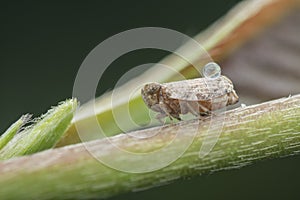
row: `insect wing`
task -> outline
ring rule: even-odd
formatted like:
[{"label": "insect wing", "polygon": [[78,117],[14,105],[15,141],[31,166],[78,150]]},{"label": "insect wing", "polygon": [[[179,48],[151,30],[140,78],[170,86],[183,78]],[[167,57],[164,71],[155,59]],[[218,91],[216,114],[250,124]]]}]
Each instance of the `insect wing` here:
[{"label": "insect wing", "polygon": [[220,78],[214,79],[201,78],[190,80],[181,81],[169,83],[164,84],[167,93],[170,99],[171,98],[180,100],[191,101],[205,101],[222,96],[226,94],[230,86],[230,83],[225,78],[221,77]]}]

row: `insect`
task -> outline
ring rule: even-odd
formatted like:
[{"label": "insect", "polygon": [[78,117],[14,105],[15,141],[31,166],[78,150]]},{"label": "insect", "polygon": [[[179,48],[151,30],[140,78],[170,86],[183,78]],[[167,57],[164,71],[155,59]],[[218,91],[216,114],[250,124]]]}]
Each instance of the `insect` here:
[{"label": "insect", "polygon": [[158,112],[157,119],[161,121],[162,118],[168,117],[171,119],[175,118],[181,121],[180,114],[184,114],[191,113],[196,116],[210,115],[211,111],[220,109],[238,102],[239,98],[234,89],[231,81],[226,76],[220,76],[217,78],[212,79],[208,78],[200,78],[182,81],[159,84],[161,83],[149,83],[144,86],[141,91],[142,97],[146,105],[153,111]]}]

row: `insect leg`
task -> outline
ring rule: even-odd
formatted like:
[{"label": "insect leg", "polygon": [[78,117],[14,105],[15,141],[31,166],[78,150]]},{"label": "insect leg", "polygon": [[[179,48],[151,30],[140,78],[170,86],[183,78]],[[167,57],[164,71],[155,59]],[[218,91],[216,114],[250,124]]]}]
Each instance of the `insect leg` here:
[{"label": "insect leg", "polygon": [[201,116],[205,116],[210,115],[211,111],[206,107],[199,102],[188,102],[187,105],[188,108],[190,113],[197,117],[201,118]]},{"label": "insect leg", "polygon": [[176,119],[180,121],[182,120],[179,115],[180,114],[172,114],[169,116],[171,120],[172,120],[171,116]]},{"label": "insect leg", "polygon": [[206,107],[202,105],[200,104],[202,103],[198,103],[199,107],[205,112],[203,113],[210,113],[210,110]]},{"label": "insect leg", "polygon": [[163,114],[166,116],[168,116],[172,121],[174,117],[176,119],[178,120],[181,120],[181,117],[180,119],[179,114],[173,113],[171,108],[166,104],[162,102],[160,102],[160,106],[161,110],[165,113],[160,113]]},{"label": "insect leg", "polygon": [[[187,102],[186,105],[190,113],[197,117],[199,117],[199,113],[196,109],[200,110],[198,108],[198,107],[197,105],[195,109],[191,104],[192,103],[196,103],[194,102]],[[196,104],[198,104],[197,101]]]},{"label": "insect leg", "polygon": [[164,113],[158,113],[155,118],[162,124],[164,124],[164,121],[162,119],[168,116]]},{"label": "insect leg", "polygon": [[[208,109],[204,106],[199,103],[200,102],[193,101],[189,101],[181,104],[186,107],[186,108],[188,112],[189,112],[196,117],[201,117],[199,116],[207,115],[209,113],[209,109]],[[199,111],[201,110],[205,111],[203,112]]]},{"label": "insect leg", "polygon": [[175,111],[174,110],[170,105],[165,102],[169,102],[165,100],[163,96],[163,91],[161,90],[159,94],[159,104],[160,108],[164,113],[164,114],[170,118],[170,120],[174,120],[172,119],[174,118],[178,120],[181,120],[180,116],[179,118],[179,113],[175,113],[177,112]]},{"label": "insect leg", "polygon": [[162,90],[160,90],[159,93],[158,97],[158,101],[160,109],[162,112],[161,111],[160,116],[165,116],[166,118],[166,116],[170,117],[171,120],[170,113],[170,107],[169,110],[167,106],[164,102],[164,98],[163,97]]}]

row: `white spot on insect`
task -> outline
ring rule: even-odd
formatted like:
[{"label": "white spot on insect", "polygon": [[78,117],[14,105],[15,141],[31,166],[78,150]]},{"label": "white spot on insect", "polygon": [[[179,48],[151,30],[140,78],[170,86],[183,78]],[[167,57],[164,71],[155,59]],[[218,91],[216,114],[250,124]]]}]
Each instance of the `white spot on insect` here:
[{"label": "white spot on insect", "polygon": [[247,107],[247,105],[242,103],[241,106],[243,108]]},{"label": "white spot on insect", "polygon": [[203,69],[203,75],[205,78],[216,79],[214,78],[219,78],[221,75],[221,69],[219,65],[217,63],[213,62],[210,62],[206,64]]}]

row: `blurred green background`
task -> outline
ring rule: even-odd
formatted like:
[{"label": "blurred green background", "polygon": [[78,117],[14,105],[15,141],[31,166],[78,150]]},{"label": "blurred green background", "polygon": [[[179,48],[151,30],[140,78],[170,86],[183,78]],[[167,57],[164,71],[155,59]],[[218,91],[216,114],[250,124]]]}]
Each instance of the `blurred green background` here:
[{"label": "blurred green background", "polygon": [[[72,96],[73,83],[77,72],[84,58],[94,47],[107,38],[122,31],[138,27],[151,26],[170,28],[192,36],[204,29],[223,15],[239,1],[233,0],[222,1],[212,0],[196,1],[110,1],[93,1],[77,2],[73,1],[55,2],[37,2],[2,3],[0,7],[1,40],[0,51],[0,87],[1,93],[0,132],[2,132],[23,113],[33,113],[35,117],[47,111],[52,106],[63,100]],[[173,184],[140,192],[121,195],[111,199],[153,199],[157,198],[190,199],[299,199],[298,182],[300,175],[297,169],[300,165],[300,156],[263,162],[237,170],[220,172],[191,179],[180,180]],[[108,90],[112,89],[119,77],[132,67],[143,63],[156,62],[169,53],[156,50],[140,50],[123,56],[112,64],[101,79],[101,86],[98,90],[98,95]]]}]

